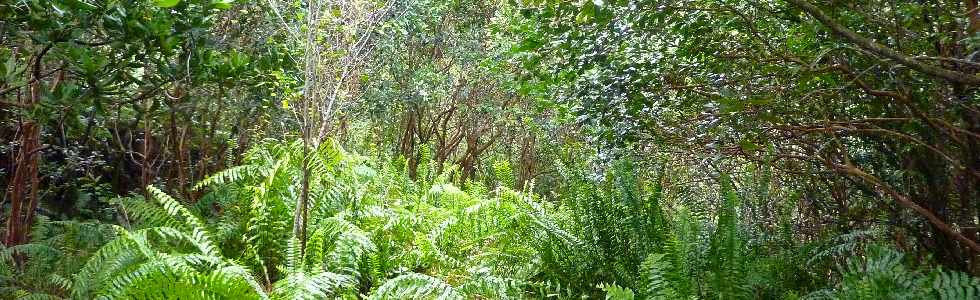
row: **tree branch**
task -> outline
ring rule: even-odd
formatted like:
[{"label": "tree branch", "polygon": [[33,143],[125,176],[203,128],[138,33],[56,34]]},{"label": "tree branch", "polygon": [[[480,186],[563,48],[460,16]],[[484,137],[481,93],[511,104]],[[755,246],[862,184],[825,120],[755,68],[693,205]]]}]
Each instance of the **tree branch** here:
[{"label": "tree branch", "polygon": [[0,96],[4,95],[12,91],[28,86],[36,81],[47,77],[54,73],[63,69],[63,67],[58,67],[60,68],[53,69],[48,72],[43,74],[38,77],[34,77],[23,85],[13,86],[0,90]]},{"label": "tree branch", "polygon": [[824,25],[828,27],[835,33],[841,36],[848,41],[857,45],[867,51],[893,60],[902,65],[909,67],[922,73],[936,77],[950,82],[971,85],[980,85],[980,77],[974,75],[951,70],[930,64],[918,61],[911,57],[864,37],[845,27],[834,19],[812,4],[804,0],[786,0],[804,11]]},{"label": "tree branch", "polygon": [[867,183],[880,189],[897,201],[899,205],[913,210],[924,218],[937,229],[952,238],[962,243],[975,253],[980,253],[980,244],[952,228],[949,224],[946,223],[931,211],[917,204],[904,195],[899,193],[875,176],[871,175],[852,165],[836,165],[835,167],[842,172],[859,178]]}]

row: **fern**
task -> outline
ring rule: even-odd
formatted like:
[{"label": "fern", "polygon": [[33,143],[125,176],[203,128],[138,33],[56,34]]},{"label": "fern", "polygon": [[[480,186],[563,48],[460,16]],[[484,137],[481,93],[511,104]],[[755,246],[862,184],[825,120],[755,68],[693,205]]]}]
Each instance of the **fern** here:
[{"label": "fern", "polygon": [[643,276],[642,280],[644,284],[643,294],[649,299],[677,299],[682,298],[673,287],[677,284],[673,281],[680,279],[675,274],[676,270],[671,264],[665,254],[651,254],[646,258],[641,266]]},{"label": "fern", "polygon": [[866,250],[865,257],[851,257],[838,269],[842,278],[838,285],[832,288],[819,290],[807,295],[804,299],[965,299],[975,299],[980,293],[980,280],[959,272],[953,272],[936,269],[928,273],[909,269],[904,260],[904,254],[886,246],[878,245],[871,245]]},{"label": "fern", "polygon": [[343,289],[351,288],[354,284],[354,278],[349,275],[339,274],[327,271],[315,271],[320,268],[307,268],[304,260],[299,253],[298,242],[294,237],[289,244],[286,263],[282,272],[286,276],[275,283],[273,299],[323,299]]},{"label": "fern", "polygon": [[19,299],[58,299],[68,297],[71,293],[73,283],[70,276],[83,268],[85,260],[100,247],[116,236],[111,226],[94,221],[83,222],[73,221],[52,221],[40,215],[32,231],[32,239],[30,243],[7,247],[0,245],[0,298],[15,297]]},{"label": "fern", "polygon": [[964,299],[975,299],[980,298],[980,279],[973,277],[961,272],[936,270],[923,284],[927,287],[931,288],[929,294],[937,299],[943,300]]},{"label": "fern", "polygon": [[746,290],[742,284],[744,278],[741,267],[745,264],[740,260],[743,248],[742,242],[738,234],[736,209],[739,199],[735,192],[730,179],[726,174],[721,177],[722,197],[722,203],[718,213],[718,220],[714,233],[712,233],[708,252],[708,262],[707,266],[710,276],[711,292],[715,293],[721,298],[745,298]]},{"label": "fern", "polygon": [[487,274],[472,274],[469,280],[457,287],[457,290],[466,295],[468,299],[472,299],[476,298],[483,299],[523,299],[521,291],[523,287],[524,282],[518,280],[499,277]]},{"label": "fern", "polygon": [[[208,193],[195,204],[185,204],[154,187],[147,188],[152,200],[134,196],[115,199],[123,226],[40,220],[34,231],[34,243],[0,249],[0,293],[25,298],[130,299],[327,299],[524,299],[528,298],[695,299],[797,298],[800,292],[810,299],[970,299],[980,294],[979,280],[962,273],[912,268],[902,254],[888,249],[864,248],[879,235],[877,229],[858,231],[789,248],[777,248],[753,226],[743,226],[740,215],[769,193],[770,188],[756,187],[741,191],[749,201],[744,204],[730,177],[724,176],[697,189],[715,188],[717,192],[690,200],[691,193],[665,189],[657,181],[641,176],[630,161],[613,161],[605,176],[591,177],[581,170],[570,171],[567,186],[548,197],[509,188],[508,166],[503,163],[493,166],[498,185],[472,181],[457,188],[452,167],[443,170],[424,164],[419,181],[410,180],[396,161],[369,161],[330,142],[304,154],[302,144],[266,142],[248,150],[241,166],[216,173],[194,187]],[[310,180],[309,229],[304,252],[292,231],[293,209],[304,167],[314,170]],[[828,262],[843,262],[831,278],[826,278]],[[18,256],[30,258],[18,267]],[[833,287],[813,291],[830,281]]]},{"label": "fern", "polygon": [[[147,228],[130,232],[118,227],[119,237],[101,248],[86,264],[75,278],[73,294],[77,297],[131,298],[162,299],[177,297],[194,298],[207,298],[216,296],[238,298],[268,298],[261,287],[249,273],[235,263],[224,259],[211,239],[203,222],[175,200],[156,188],[148,187],[149,192],[168,215],[186,225],[178,228],[164,226]],[[191,293],[186,291],[202,291]]]},{"label": "fern", "polygon": [[463,295],[450,285],[440,279],[427,275],[415,273],[411,273],[401,275],[386,282],[375,291],[369,298],[373,300],[390,299],[427,299],[450,300],[465,299]]}]

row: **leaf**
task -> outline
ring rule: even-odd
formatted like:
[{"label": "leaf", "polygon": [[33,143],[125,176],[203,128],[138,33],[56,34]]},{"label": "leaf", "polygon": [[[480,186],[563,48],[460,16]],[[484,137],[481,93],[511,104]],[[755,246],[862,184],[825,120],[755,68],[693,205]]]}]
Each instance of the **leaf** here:
[{"label": "leaf", "polygon": [[221,9],[227,9],[231,8],[231,7],[234,2],[234,0],[212,0],[211,4],[214,8]]},{"label": "leaf", "polygon": [[516,53],[521,52],[528,52],[540,48],[544,43],[532,37],[528,37],[521,41],[521,43],[512,51]]},{"label": "leaf", "polygon": [[591,21],[595,15],[595,4],[590,1],[584,4],[581,10],[575,19],[577,23],[582,24],[586,23]]},{"label": "leaf", "polygon": [[828,53],[839,48],[840,47],[829,47],[831,48],[826,48],[821,50],[814,58],[810,65],[811,68],[816,68],[817,66],[823,59]]},{"label": "leaf", "polygon": [[[744,102],[736,98],[723,97],[717,100],[721,112],[726,113],[740,112],[744,110],[746,106]],[[725,90],[722,90],[722,94],[725,95]]]},{"label": "leaf", "polygon": [[630,288],[622,287],[618,285],[614,284],[600,284],[596,286],[606,292],[605,299],[608,300],[631,300],[635,299],[635,294]]},{"label": "leaf", "polygon": [[744,139],[739,143],[741,150],[742,148],[743,152],[749,153],[753,153],[757,150],[758,150],[759,146],[750,140],[746,139]]},{"label": "leaf", "polygon": [[154,5],[155,5],[162,8],[168,8],[173,7],[180,3],[180,0],[153,0]]}]

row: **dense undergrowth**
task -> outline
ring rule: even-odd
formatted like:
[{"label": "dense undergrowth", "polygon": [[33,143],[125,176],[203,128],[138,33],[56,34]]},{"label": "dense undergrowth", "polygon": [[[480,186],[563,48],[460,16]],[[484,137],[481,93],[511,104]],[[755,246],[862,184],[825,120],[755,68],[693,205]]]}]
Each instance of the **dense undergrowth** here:
[{"label": "dense undergrowth", "polygon": [[634,0],[0,0],[0,299],[964,299],[980,299],[980,130],[980,12],[978,1]]},{"label": "dense undergrowth", "polygon": [[580,297],[618,299],[972,299],[980,295],[980,281],[962,273],[926,268],[876,239],[880,232],[869,230],[798,243],[788,231],[788,218],[773,232],[761,232],[741,222],[741,199],[759,196],[736,190],[727,176],[720,177],[717,211],[708,212],[667,196],[655,181],[635,175],[630,161],[617,161],[602,179],[570,174],[567,186],[547,197],[509,188],[514,179],[507,163],[498,163],[490,185],[472,182],[460,187],[453,185],[454,169],[437,174],[431,162],[418,181],[407,178],[402,160],[372,160],[325,142],[307,162],[314,171],[310,186],[309,231],[304,252],[292,232],[293,201],[300,191],[302,144],[268,141],[248,151],[243,164],[217,173],[194,187],[208,193],[193,204],[172,197],[152,186],[148,190],[151,202],[139,195],[114,199],[118,222],[40,220],[33,230],[33,242],[1,250],[3,298],[32,299],[362,299],[571,299]]}]

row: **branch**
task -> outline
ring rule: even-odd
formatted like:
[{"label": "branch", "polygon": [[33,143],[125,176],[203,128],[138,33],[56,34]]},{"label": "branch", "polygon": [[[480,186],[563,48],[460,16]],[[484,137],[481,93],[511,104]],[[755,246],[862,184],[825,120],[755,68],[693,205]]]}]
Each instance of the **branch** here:
[{"label": "branch", "polygon": [[863,171],[852,165],[836,165],[836,168],[844,173],[857,177],[870,184],[877,187],[893,198],[902,206],[913,210],[927,219],[930,224],[948,236],[962,243],[975,253],[980,253],[980,244],[972,240],[954,229],[929,210],[915,203],[906,196],[899,193],[878,178]]},{"label": "branch", "polygon": [[15,102],[0,100],[0,106],[18,107],[21,108],[28,108],[31,106],[30,105],[17,102]]},{"label": "branch", "polygon": [[925,74],[940,78],[950,82],[971,85],[980,85],[980,78],[974,75],[951,70],[918,61],[913,58],[864,37],[845,27],[834,19],[812,4],[804,0],[787,0],[807,13],[829,28],[835,33],[843,37],[848,41],[859,46],[865,50],[881,56],[889,58],[901,64]]},{"label": "branch", "polygon": [[26,87],[35,82],[63,69],[63,67],[59,67],[37,77],[32,77],[32,79],[22,85],[14,86],[6,88],[0,91],[0,96],[4,95],[12,91],[16,90],[20,88]]}]

